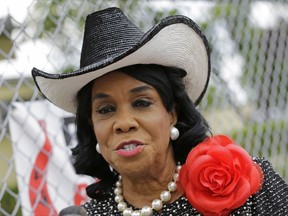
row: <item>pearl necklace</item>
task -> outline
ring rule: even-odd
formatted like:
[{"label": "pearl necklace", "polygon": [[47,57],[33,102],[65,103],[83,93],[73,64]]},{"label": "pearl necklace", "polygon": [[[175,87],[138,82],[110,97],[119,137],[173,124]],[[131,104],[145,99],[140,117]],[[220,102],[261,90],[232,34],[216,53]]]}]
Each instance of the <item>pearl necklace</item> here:
[{"label": "pearl necklace", "polygon": [[119,179],[116,183],[116,187],[114,191],[115,195],[115,200],[118,204],[117,207],[119,211],[123,213],[123,216],[149,216],[153,215],[153,210],[160,211],[163,207],[163,202],[168,203],[171,199],[171,192],[175,192],[177,189],[177,184],[180,168],[181,170],[181,165],[177,165],[175,174],[173,176],[173,181],[169,182],[167,186],[168,190],[160,192],[160,199],[155,199],[153,200],[151,206],[153,207],[147,206],[145,206],[139,210],[134,210],[133,212],[132,208],[128,208],[127,205],[124,200],[122,193],[122,179],[120,175],[119,174]]}]

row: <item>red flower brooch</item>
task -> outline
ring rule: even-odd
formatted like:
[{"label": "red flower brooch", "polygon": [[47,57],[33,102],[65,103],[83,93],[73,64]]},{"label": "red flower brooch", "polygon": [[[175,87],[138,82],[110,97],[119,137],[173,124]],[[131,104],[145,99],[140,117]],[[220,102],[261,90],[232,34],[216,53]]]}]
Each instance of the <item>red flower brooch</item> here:
[{"label": "red flower brooch", "polygon": [[259,165],[253,162],[249,154],[241,147],[235,144],[229,137],[222,135],[209,137],[192,149],[187,158],[186,162],[182,167],[179,174],[179,180],[185,191],[186,196],[188,200],[198,211],[206,216],[218,215],[219,216],[229,215],[232,211],[245,203],[249,197],[260,189],[262,183],[263,175],[262,171]]}]

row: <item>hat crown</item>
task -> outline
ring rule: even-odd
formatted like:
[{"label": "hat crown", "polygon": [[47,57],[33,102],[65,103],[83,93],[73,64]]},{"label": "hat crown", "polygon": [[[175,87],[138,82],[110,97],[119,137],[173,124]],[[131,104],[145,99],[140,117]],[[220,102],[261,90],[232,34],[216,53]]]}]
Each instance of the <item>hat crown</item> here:
[{"label": "hat crown", "polygon": [[114,59],[119,55],[124,53],[132,47],[139,42],[144,33],[126,17],[124,13],[118,8],[114,7],[95,12],[87,16],[85,27],[82,49],[81,53],[80,66],[82,68],[97,62],[102,64],[106,62],[108,63]]}]

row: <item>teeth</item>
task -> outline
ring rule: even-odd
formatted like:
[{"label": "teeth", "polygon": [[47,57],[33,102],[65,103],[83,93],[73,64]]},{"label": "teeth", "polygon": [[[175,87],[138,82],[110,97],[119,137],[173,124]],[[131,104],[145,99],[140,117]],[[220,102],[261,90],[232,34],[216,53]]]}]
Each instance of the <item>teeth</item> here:
[{"label": "teeth", "polygon": [[126,145],[122,148],[126,151],[130,151],[134,150],[137,146],[137,144],[128,144],[130,145]]}]

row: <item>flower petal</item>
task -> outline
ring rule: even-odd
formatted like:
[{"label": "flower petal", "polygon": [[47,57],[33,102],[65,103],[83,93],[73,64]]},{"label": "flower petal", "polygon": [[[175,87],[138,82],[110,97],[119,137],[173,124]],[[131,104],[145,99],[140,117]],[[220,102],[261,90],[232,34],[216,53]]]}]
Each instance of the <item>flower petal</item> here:
[{"label": "flower petal", "polygon": [[226,209],[228,207],[226,206],[231,206],[231,203],[234,203],[234,194],[232,193],[227,196],[212,196],[211,194],[202,192],[197,190],[197,191],[194,192],[194,195],[192,201],[195,202],[191,204],[198,210],[198,208],[201,209],[206,209],[206,212],[208,209],[210,213],[211,212],[219,213]]},{"label": "flower petal", "polygon": [[255,194],[261,187],[262,186],[263,174],[262,170],[258,164],[254,164],[254,165],[251,170],[251,172],[249,176],[250,189],[251,187],[250,192],[251,194]]},{"label": "flower petal", "polygon": [[221,216],[230,214],[234,209],[239,207],[244,204],[246,200],[260,188],[263,180],[263,173],[259,165],[255,164],[248,153],[240,146],[235,145],[233,141],[229,137],[222,135],[212,137],[208,138],[191,150],[183,167],[180,172],[180,180],[184,188],[187,199],[198,211],[207,216]]},{"label": "flower petal", "polygon": [[250,185],[248,180],[243,177],[239,180],[239,182],[236,188],[235,189],[235,197],[233,205],[230,205],[229,208],[233,208],[231,209],[237,208],[244,204],[249,197],[250,195]]},{"label": "flower petal", "polygon": [[249,155],[247,151],[240,146],[234,145],[228,145],[227,148],[230,151],[234,158],[234,161],[238,160],[238,163],[241,164],[241,167],[244,171],[248,169],[249,171],[251,167],[253,163],[253,162],[250,155]]},{"label": "flower petal", "polygon": [[217,162],[215,159],[208,155],[203,155],[199,157],[198,158],[198,159],[194,161],[194,163],[189,165],[188,167],[189,171],[188,176],[190,182],[193,183],[194,186],[202,190],[207,190],[207,188],[203,186],[203,185],[201,182],[201,177],[205,171],[206,168],[211,166],[213,167],[218,164],[218,160]]},{"label": "flower petal", "polygon": [[204,143],[203,142],[203,146],[201,142],[201,146],[199,146],[199,144],[190,151],[187,157],[186,162],[188,164],[193,164],[194,162],[199,156],[204,155],[209,151],[210,147],[210,146]]},{"label": "flower petal", "polygon": [[229,144],[233,144],[235,142],[227,136],[223,135],[216,135],[210,138],[210,139],[214,141],[212,142],[217,142],[219,144],[223,146],[225,146]]},{"label": "flower petal", "polygon": [[222,146],[218,145],[219,146],[214,146],[206,153],[212,156],[214,158],[220,161],[222,162],[220,163],[228,164],[232,164],[233,158],[233,154],[231,154],[231,152],[226,148]]}]

